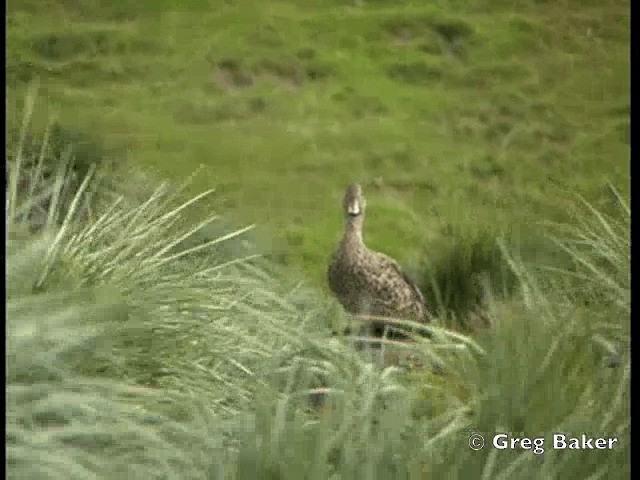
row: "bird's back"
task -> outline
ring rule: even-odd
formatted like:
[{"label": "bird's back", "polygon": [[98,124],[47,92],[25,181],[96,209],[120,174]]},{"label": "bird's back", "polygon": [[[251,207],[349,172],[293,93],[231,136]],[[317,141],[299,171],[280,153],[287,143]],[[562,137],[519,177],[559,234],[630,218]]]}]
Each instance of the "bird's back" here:
[{"label": "bird's back", "polygon": [[425,311],[425,303],[424,298],[416,284],[405,274],[394,260],[383,254],[371,251],[365,247],[356,255],[352,255],[342,250],[339,246],[334,253],[328,269],[329,286],[348,312],[356,314],[367,313],[372,315],[408,317],[420,321],[424,319]]}]

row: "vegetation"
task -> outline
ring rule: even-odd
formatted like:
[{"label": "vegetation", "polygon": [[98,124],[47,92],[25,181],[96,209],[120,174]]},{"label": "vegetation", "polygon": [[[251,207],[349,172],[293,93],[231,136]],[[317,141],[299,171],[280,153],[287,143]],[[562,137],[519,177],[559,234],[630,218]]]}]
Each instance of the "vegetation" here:
[{"label": "vegetation", "polygon": [[[628,475],[629,315],[629,212],[621,199],[619,216],[611,220],[587,205],[579,228],[555,239],[574,262],[574,270],[549,268],[543,282],[505,251],[506,259],[520,286],[516,299],[487,303],[495,326],[474,340],[441,327],[444,317],[425,329],[431,334],[403,347],[422,368],[378,368],[344,340],[330,335],[328,318],[343,315],[312,293],[285,289],[254,255],[228,258],[214,246],[223,242],[238,242],[243,229],[229,232],[206,244],[185,247],[182,242],[194,229],[172,229],[196,198],[176,206],[165,188],[158,188],[143,202],[131,205],[121,195],[92,219],[76,217],[91,178],[85,177],[65,212],[55,212],[57,203],[50,200],[49,222],[35,233],[25,233],[33,188],[18,188],[23,163],[20,157],[10,168],[7,209],[7,306],[8,320],[7,421],[8,465],[11,478],[48,478],[53,475],[108,478],[147,476],[154,478],[420,478],[442,477],[487,478],[579,475],[614,479]],[[483,431],[488,440],[497,432],[526,432],[545,439],[548,446],[538,462],[530,450],[475,452],[468,447],[470,434]],[[615,450],[560,451],[549,448],[553,431],[618,438]],[[66,182],[60,181],[48,193],[59,199]]]},{"label": "vegetation", "polygon": [[7,5],[7,81],[9,125],[20,126],[25,86],[37,76],[43,98],[34,111],[34,133],[43,131],[50,119],[61,126],[66,138],[119,165],[135,165],[179,184],[203,164],[186,193],[193,196],[212,187],[217,190],[203,202],[202,211],[216,210],[237,224],[256,224],[261,249],[298,278],[303,274],[314,287],[326,290],[325,265],[341,228],[340,201],[344,186],[355,179],[363,184],[370,206],[366,227],[368,245],[410,265],[419,265],[424,257],[437,264],[447,253],[452,231],[468,237],[483,227],[493,237],[503,235],[526,238],[539,235],[533,225],[542,220],[567,221],[565,193],[577,191],[604,211],[616,203],[606,187],[607,180],[628,195],[629,121],[629,1],[560,1],[396,1],[199,1],[174,9],[155,1],[136,2],[136,6],[91,0],[55,1],[14,0]]},{"label": "vegetation", "polygon": [[[168,9],[162,2],[110,5],[90,0],[37,2],[18,0],[7,7],[7,115],[7,463],[9,478],[356,478],[625,478],[629,476],[630,298],[628,178],[628,2],[432,2],[427,6],[412,2],[200,2],[191,9]],[[369,199],[368,244],[399,258],[422,285],[436,318],[429,326],[416,325],[413,343],[384,341],[382,347],[359,350],[341,332],[349,318],[323,290],[326,259],[340,228],[339,199],[345,183],[360,179]],[[612,449],[553,449],[553,433],[617,438]],[[515,437],[544,438],[544,454],[524,448],[497,450],[490,441],[500,431]],[[477,451],[469,447],[479,433],[487,444]]]}]

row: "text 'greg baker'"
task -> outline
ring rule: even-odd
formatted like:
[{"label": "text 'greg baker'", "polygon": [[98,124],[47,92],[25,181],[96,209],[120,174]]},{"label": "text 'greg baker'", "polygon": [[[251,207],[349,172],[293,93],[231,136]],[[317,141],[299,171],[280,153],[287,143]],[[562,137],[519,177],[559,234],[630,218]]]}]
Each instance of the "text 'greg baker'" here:
[{"label": "text 'greg baker'", "polygon": [[582,450],[597,449],[601,450],[608,449],[612,449],[619,439],[615,438],[603,438],[605,437],[594,438],[584,434],[579,437],[569,437],[563,434],[553,434],[553,449],[569,449]]}]

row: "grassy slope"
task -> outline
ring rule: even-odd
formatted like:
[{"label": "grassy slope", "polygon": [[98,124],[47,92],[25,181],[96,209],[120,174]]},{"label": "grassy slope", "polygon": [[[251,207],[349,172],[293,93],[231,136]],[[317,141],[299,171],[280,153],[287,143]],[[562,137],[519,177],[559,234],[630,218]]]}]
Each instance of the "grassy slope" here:
[{"label": "grassy slope", "polygon": [[98,7],[96,1],[13,1],[8,5],[7,36],[9,119],[19,118],[23,88],[35,73],[40,76],[48,104],[38,115],[58,115],[63,123],[103,139],[108,153],[125,162],[152,168],[162,177],[184,178],[203,163],[205,167],[192,186],[194,192],[215,186],[220,194],[211,204],[234,215],[239,222],[257,222],[270,239],[266,245],[287,265],[300,266],[315,285],[323,285],[324,264],[341,227],[339,201],[344,185],[355,178],[364,183],[371,207],[366,230],[370,245],[410,262],[427,249],[434,255],[452,227],[469,232],[482,227],[497,231],[563,215],[562,190],[578,190],[602,209],[609,200],[604,185],[608,178],[626,194],[628,179],[629,40],[628,1],[499,2],[361,2],[209,2],[210,6],[174,11],[158,9],[159,2],[137,2],[135,7]]},{"label": "grassy slope", "polygon": [[[206,167],[191,188],[198,192],[214,184],[227,204],[211,203],[275,233],[276,247],[290,266],[301,264],[316,284],[321,284],[323,263],[341,224],[336,207],[344,182],[356,177],[368,185],[370,243],[408,261],[421,250],[405,247],[414,238],[437,257],[456,230],[499,229],[564,215],[561,188],[581,191],[605,211],[610,198],[603,186],[607,177],[627,193],[628,36],[625,4],[595,2],[517,3],[518,10],[477,1],[472,7],[389,5],[379,1],[362,6],[250,5],[159,15],[144,3],[99,9],[87,0],[10,3],[8,25],[9,101],[19,103],[29,75],[39,72],[49,102],[36,102],[40,115],[57,111],[66,125],[105,140],[108,152],[134,164],[154,167],[160,175],[186,177],[201,162]],[[567,280],[545,273],[540,278],[552,282],[539,297],[534,279],[523,272],[522,300],[498,305],[496,335],[476,338],[488,355],[472,360],[451,350],[452,377],[436,378],[419,370],[405,392],[383,382],[390,375],[369,368],[347,348],[316,329],[336,313],[327,305],[272,291],[264,278],[196,275],[226,257],[167,263],[150,273],[148,261],[171,234],[136,221],[145,209],[136,208],[103,222],[105,246],[74,249],[72,230],[60,244],[68,255],[56,259],[47,295],[35,295],[32,286],[41,273],[46,244],[9,244],[8,444],[9,465],[16,478],[87,478],[93,472],[101,477],[198,478],[226,467],[229,478],[256,478],[256,469],[299,479],[313,461],[316,478],[325,478],[335,460],[317,454],[337,447],[339,476],[354,478],[450,478],[564,478],[626,478],[629,356],[624,347],[616,368],[601,368],[611,349],[628,344],[628,234],[625,228],[615,235],[594,216],[571,245],[584,251],[581,270]],[[585,432],[618,436],[622,447],[612,452],[553,452],[534,458],[528,451],[467,450],[469,424],[481,432]],[[304,428],[283,422],[283,405],[298,407],[293,395],[317,377],[346,394],[338,397],[336,411]],[[228,433],[216,416],[190,414],[192,403],[206,405],[216,414],[257,409],[254,395],[263,387],[275,396],[253,427],[234,425],[242,432],[239,452],[214,453]],[[106,330],[84,340],[69,316]],[[403,411],[417,394],[425,412]],[[110,253],[117,245],[129,247],[127,261]],[[356,418],[354,433],[344,437],[341,426]],[[97,282],[94,298],[77,287]],[[58,289],[72,290],[78,299],[54,296]],[[241,288],[225,290],[227,280]],[[130,383],[155,387],[132,389]]]},{"label": "grassy slope", "polygon": [[[472,339],[431,326],[433,336],[405,345],[420,366],[436,357],[444,370],[435,375],[428,369],[377,369],[346,342],[330,335],[322,326],[339,312],[311,292],[287,289],[252,260],[230,257],[214,248],[205,253],[169,248],[179,242],[184,232],[175,230],[177,217],[191,218],[175,201],[175,190],[166,186],[141,203],[126,199],[94,218],[65,221],[62,227],[29,236],[22,221],[40,205],[43,192],[58,197],[48,181],[36,175],[34,192],[19,187],[21,161],[11,164],[7,211],[7,310],[8,314],[7,375],[7,441],[10,478],[262,478],[479,478],[547,478],[628,478],[629,313],[629,211],[624,200],[615,218],[607,218],[583,204],[576,226],[556,226],[557,239],[577,262],[577,270],[529,271],[513,257],[509,262],[522,286],[516,299],[494,305],[495,330]],[[549,448],[538,458],[529,451],[468,450],[469,432],[526,432],[548,438],[551,432],[582,432],[619,438],[612,451],[555,451]],[[320,385],[330,389],[325,405],[318,411],[311,411],[306,389]],[[83,205],[80,190],[71,205]],[[131,181],[145,188],[144,176]]]}]

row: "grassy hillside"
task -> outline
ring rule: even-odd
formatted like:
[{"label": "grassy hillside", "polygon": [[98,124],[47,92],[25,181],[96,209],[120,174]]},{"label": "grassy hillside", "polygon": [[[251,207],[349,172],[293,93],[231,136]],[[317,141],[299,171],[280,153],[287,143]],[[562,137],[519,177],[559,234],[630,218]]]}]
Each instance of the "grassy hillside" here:
[{"label": "grassy hillside", "polygon": [[[7,243],[7,478],[24,478],[283,479],[578,478],[628,478],[629,463],[630,326],[629,209],[621,198],[615,216],[604,215],[587,204],[578,206],[576,222],[550,231],[576,265],[571,271],[556,265],[542,272],[526,268],[509,250],[503,252],[520,288],[511,301],[488,301],[495,327],[472,338],[443,329],[444,316],[423,327],[431,334],[400,346],[390,343],[375,352],[373,363],[347,340],[331,334],[326,325],[345,316],[313,291],[287,287],[257,257],[218,250],[219,244],[242,246],[241,231],[228,231],[212,240],[207,249],[181,242],[194,223],[186,207],[204,196],[181,203],[172,187],[148,185],[140,175],[128,180],[153,191],[102,204],[101,195],[90,197],[92,180],[83,180],[73,187],[73,176],[42,177],[42,168],[27,170],[28,156],[8,164]],[[616,439],[613,448],[603,450],[553,449],[553,433]],[[536,438],[536,450],[528,447],[501,450],[490,445],[496,433]],[[411,355],[412,364],[380,369],[377,359],[388,360],[395,351]],[[45,205],[48,211],[42,230],[28,233],[28,222]],[[485,449],[477,448],[480,434],[485,437]]]},{"label": "grassy hillside", "polygon": [[195,2],[180,9],[155,1],[136,2],[136,6],[87,0],[63,1],[14,0],[8,3],[7,32],[8,123],[19,124],[24,88],[33,77],[40,78],[42,102],[38,102],[36,131],[53,117],[73,138],[87,141],[89,151],[121,163],[149,169],[160,178],[183,179],[203,165],[187,193],[217,189],[201,210],[222,211],[237,224],[257,223],[262,246],[276,260],[304,273],[313,286],[324,288],[325,262],[342,227],[339,205],[344,186],[353,179],[363,183],[370,208],[365,232],[370,246],[393,255],[406,264],[444,255],[454,232],[513,232],[543,219],[565,219],[566,192],[577,191],[604,210],[614,201],[605,185],[608,180],[627,194],[629,150],[629,18],[627,1],[448,1],[365,1]]},{"label": "grassy hillside", "polygon": [[[179,8],[169,1],[11,0],[7,9],[7,372],[7,466],[9,478],[290,479],[388,479],[627,478],[629,474],[630,317],[629,106],[629,2],[584,0],[286,1],[198,1]],[[340,202],[345,184],[355,180],[363,183],[368,207],[365,237],[369,245],[397,257],[420,281],[436,318],[410,343],[387,341],[382,348],[358,350],[341,331],[349,317],[326,293],[325,264],[342,227]],[[611,450],[554,450],[553,433],[617,438]],[[545,439],[544,452],[490,447],[491,438],[499,432]],[[468,446],[478,433],[488,442],[479,452]],[[464,331],[489,319],[493,328]]]}]

